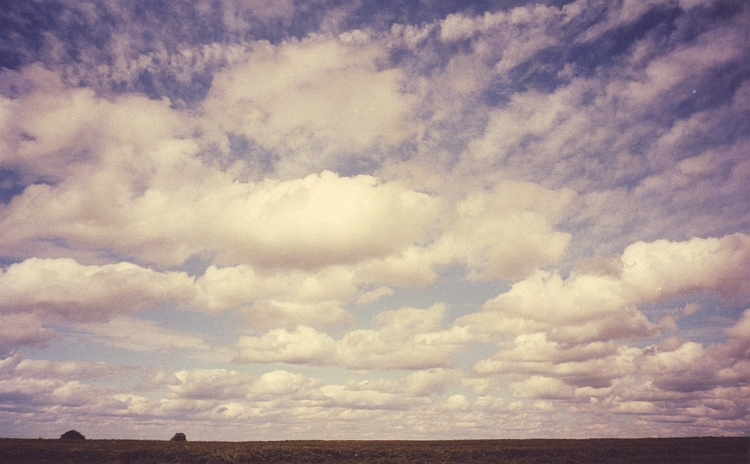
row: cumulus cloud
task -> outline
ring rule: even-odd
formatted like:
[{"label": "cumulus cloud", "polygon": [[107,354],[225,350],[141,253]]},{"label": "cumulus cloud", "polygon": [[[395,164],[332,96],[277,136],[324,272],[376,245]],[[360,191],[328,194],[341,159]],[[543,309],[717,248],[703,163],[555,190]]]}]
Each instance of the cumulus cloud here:
[{"label": "cumulus cloud", "polygon": [[304,422],[306,418],[324,419],[343,416],[352,420],[365,417],[380,420],[374,411],[407,411],[416,404],[429,408],[443,408],[442,400],[435,403],[430,397],[440,392],[442,388],[453,376],[451,372],[443,370],[418,371],[406,377],[403,382],[378,378],[365,381],[350,380],[343,384],[327,384],[318,379],[282,370],[267,372],[258,377],[227,369],[199,369],[174,372],[174,379],[169,381],[167,397],[159,402],[143,396],[117,394],[113,396],[127,408],[127,412],[121,412],[121,416],[157,415],[164,421],[176,413],[188,414],[198,420],[205,420],[212,415],[218,415],[225,421],[247,420],[286,423],[293,417]]},{"label": "cumulus cloud", "polygon": [[[75,361],[59,362],[25,359],[17,353],[0,360],[0,391],[7,413],[14,416],[27,414],[33,411],[43,414],[43,409],[52,407],[58,408],[63,415],[75,411],[82,413],[91,412],[107,404],[103,399],[108,394],[108,388],[103,386],[94,386],[84,382],[88,380],[127,376],[131,370],[130,368],[103,363],[96,363]],[[54,414],[50,414],[47,419],[54,421]]]},{"label": "cumulus cloud", "polygon": [[174,272],[159,272],[130,263],[95,265],[82,265],[71,259],[43,259],[31,258],[19,263],[10,265],[0,273],[0,289],[5,296],[0,306],[0,317],[10,324],[3,327],[15,327],[3,340],[10,346],[44,343],[54,336],[54,331],[46,328],[46,324],[58,322],[106,322],[119,315],[133,314],[140,309],[153,309],[161,304],[186,303],[196,296],[193,280],[184,273]]},{"label": "cumulus cloud", "polygon": [[[170,275],[169,292],[158,291],[166,301],[219,311],[234,306],[252,304],[252,324],[256,327],[339,324],[349,318],[342,305],[359,295],[358,285],[422,286],[436,279],[438,267],[458,263],[468,266],[471,279],[484,280],[522,276],[560,259],[570,236],[554,229],[554,220],[574,196],[571,191],[551,192],[531,184],[505,182],[486,193],[471,193],[456,201],[410,189],[406,184],[366,175],[346,177],[327,171],[292,180],[242,181],[196,159],[201,145],[185,138],[185,121],[195,121],[159,102],[127,96],[106,100],[86,90],[65,87],[54,74],[34,66],[24,71],[29,77],[26,90],[7,91],[15,127],[16,144],[8,147],[6,167],[22,167],[31,183],[0,209],[0,234],[11,256],[73,256],[85,262],[106,262],[110,252],[160,266],[180,265],[192,256],[209,256],[222,267],[210,266],[194,287],[185,274],[165,274],[133,265],[130,271],[119,269],[111,275],[131,272],[144,277]],[[103,318],[157,305],[152,294],[146,302],[112,296],[114,307],[102,309]],[[8,89],[16,89],[25,74],[6,74]],[[57,316],[79,321],[67,301],[64,312],[58,304]],[[65,169],[51,169],[36,156],[50,156]],[[67,124],[39,124],[47,118],[59,118],[62,113]],[[66,157],[69,152],[83,156],[72,164]],[[87,295],[88,304],[98,306],[103,303]],[[21,266],[35,273],[31,259]],[[172,175],[176,170],[182,174],[179,183]],[[29,332],[30,340],[41,337]],[[29,282],[27,294],[35,291]],[[70,260],[69,269],[79,265]]]},{"label": "cumulus cloud", "polygon": [[0,343],[0,353],[4,354],[17,348],[24,345],[45,345],[48,341],[56,336],[54,330],[43,327],[48,321],[38,315],[25,313],[26,314],[6,314],[0,315],[1,326],[0,331],[2,335]]},{"label": "cumulus cloud", "polygon": [[[34,183],[2,209],[2,239],[19,254],[43,247],[37,241],[39,236],[62,241],[67,248],[105,248],[153,262],[177,264],[196,253],[215,253],[234,264],[248,260],[264,266],[284,265],[317,266],[375,257],[395,251],[422,236],[436,212],[429,197],[368,176],[341,177],[328,171],[282,182],[270,180],[259,184],[241,183],[200,163],[195,157],[200,145],[184,139],[177,125],[186,119],[165,104],[136,97],[122,97],[114,102],[102,99],[85,89],[66,89],[56,76],[38,67],[25,71],[32,78],[28,94],[6,101],[4,113],[7,120],[3,166],[27,171],[27,183],[54,180],[53,184]],[[175,182],[171,174],[177,171],[203,187],[197,190]],[[351,98],[343,94],[341,104],[370,118],[372,111],[351,106]],[[328,66],[337,66],[341,45],[333,44]],[[394,121],[393,126],[374,131],[393,135],[400,123]],[[307,117],[310,123],[325,122],[319,115]],[[342,122],[357,121],[356,117],[344,115]],[[24,211],[37,210],[39,215],[29,217]],[[353,61],[369,55],[365,53],[352,55]],[[343,77],[345,82],[360,82],[358,78]],[[382,97],[372,96],[367,101],[382,102]],[[282,110],[280,114],[294,115],[300,112]],[[63,170],[77,166],[68,176]],[[333,135],[342,133],[331,124]],[[318,71],[308,70],[308,79]],[[331,117],[341,112],[331,108]],[[271,130],[275,134],[284,135],[284,131]]]},{"label": "cumulus cloud", "polygon": [[515,396],[551,399],[563,399],[572,397],[574,394],[574,389],[558,378],[554,378],[538,376],[532,376],[525,380],[511,384],[511,388]]},{"label": "cumulus cloud", "polygon": [[636,298],[642,301],[682,294],[704,291],[713,291],[719,293],[723,298],[744,302],[748,301],[748,271],[750,271],[750,237],[743,234],[734,234],[723,237],[703,239],[695,238],[685,242],[674,243],[662,240],[647,244],[640,242],[626,248],[621,258],[623,267],[622,278],[637,294]]},{"label": "cumulus cloud", "polygon": [[262,266],[275,267],[287,266],[314,267],[331,264],[347,264],[396,252],[421,238],[434,219],[434,201],[426,195],[406,190],[395,184],[385,184],[370,176],[344,178],[328,171],[297,180],[265,185],[245,200],[238,197],[235,212],[221,218],[229,222],[224,239],[232,248],[230,256],[244,256]]},{"label": "cumulus cloud", "polygon": [[[98,170],[96,175],[69,179],[56,186],[38,184],[30,186],[0,211],[4,219],[0,234],[18,252],[41,247],[39,237],[60,240],[69,248],[104,248],[139,257],[148,262],[178,264],[195,254],[215,253],[221,264],[251,263],[263,267],[290,267],[311,268],[334,264],[347,264],[396,252],[420,239],[434,221],[435,201],[425,194],[409,191],[393,183],[382,183],[372,176],[341,177],[329,171],[286,182],[267,181],[257,185],[222,179],[219,173],[202,171],[201,166],[185,156],[195,150],[193,145],[175,141],[167,143],[154,153],[158,177],[149,179],[152,185],[137,194],[132,191],[139,186],[120,165]],[[172,169],[179,169],[188,177],[198,180],[203,190],[188,189],[184,184],[178,185],[167,176]],[[34,209],[46,218],[44,223],[24,213]],[[105,195],[88,195],[101,190]]]},{"label": "cumulus cloud", "polygon": [[[78,323],[82,335],[95,342],[140,351],[193,347],[205,351],[208,347],[197,337],[170,333],[146,321],[120,317],[133,315],[140,310],[173,307],[180,309],[205,311],[214,313],[237,307],[246,308],[248,326],[261,328],[280,324],[293,326],[301,322],[326,326],[347,322],[351,316],[340,306],[355,297],[357,292],[350,273],[330,269],[317,274],[299,272],[262,275],[247,266],[224,268],[210,267],[197,279],[184,272],[162,272],[128,263],[97,265],[83,265],[71,259],[31,259],[8,266],[0,275],[0,288],[6,296],[0,307],[0,315],[7,323],[7,336],[3,338],[5,348],[23,345],[44,343],[55,336],[55,332],[44,326],[51,323]],[[130,333],[137,333],[139,338],[131,338]]]},{"label": "cumulus cloud", "polygon": [[654,377],[656,386],[663,390],[687,393],[710,390],[722,387],[736,387],[745,383],[750,373],[747,360],[748,342],[748,321],[750,313],[747,309],[734,325],[724,330],[727,340],[725,344],[717,344],[706,347],[699,343],[677,340],[663,346],[656,346],[646,349],[640,362],[642,371]]},{"label": "cumulus cloud", "polygon": [[52,378],[63,380],[88,380],[111,375],[121,375],[133,369],[122,366],[117,366],[102,362],[60,361],[53,361],[37,359],[27,359],[16,352],[0,361],[0,370],[4,379],[9,379],[19,376],[27,378],[43,379]]},{"label": "cumulus cloud", "polygon": [[[504,344],[499,352],[491,358],[481,361],[474,366],[474,370],[481,375],[516,375],[538,377],[543,385],[554,381],[558,386],[564,381],[567,391],[573,392],[573,386],[582,388],[601,389],[609,387],[613,381],[635,372],[636,368],[635,362],[640,353],[638,349],[616,345],[611,342],[606,343],[596,342],[585,345],[571,346],[547,340],[545,333],[537,333],[525,335],[519,335],[511,342]],[[525,380],[515,387],[520,391],[524,390]]]},{"label": "cumulus cloud", "polygon": [[169,330],[159,326],[155,322],[136,319],[125,318],[119,317],[104,323],[77,324],[73,329],[77,332],[74,336],[85,342],[114,347],[140,352],[158,353],[168,351],[181,349],[202,353],[210,352],[212,347],[201,337]]},{"label": "cumulus cloud", "polygon": [[571,236],[557,229],[556,224],[575,196],[573,192],[566,190],[552,191],[533,184],[505,181],[499,183],[489,191],[474,191],[436,198],[441,203],[441,214],[429,234],[416,246],[412,246],[382,259],[365,261],[358,267],[357,274],[372,281],[393,286],[426,286],[435,280],[441,267],[460,265],[467,269],[467,277],[473,281],[484,281],[519,278],[562,260]]},{"label": "cumulus cloud", "polygon": [[1,166],[6,169],[20,169],[32,182],[61,180],[87,164],[97,162],[105,150],[112,156],[111,150],[133,148],[144,150],[152,148],[154,143],[182,132],[179,125],[182,121],[178,114],[169,110],[168,101],[151,101],[141,95],[123,95],[112,101],[97,97],[91,89],[70,87],[62,82],[58,74],[36,64],[18,71],[5,71],[0,75],[3,123]]},{"label": "cumulus cloud", "polygon": [[445,330],[439,330],[445,309],[444,305],[436,305],[428,309],[402,308],[398,310],[381,312],[374,318],[379,327],[372,329],[360,329],[349,332],[338,340],[308,327],[300,326],[292,330],[276,329],[257,337],[247,336],[241,338],[236,345],[240,353],[236,361],[246,363],[268,363],[281,362],[295,364],[335,365],[357,370],[384,369],[422,369],[444,366],[471,341],[471,337],[460,326]]},{"label": "cumulus cloud", "polygon": [[59,316],[70,320],[85,321],[105,320],[114,315],[132,313],[141,308],[151,308],[162,302],[185,302],[192,297],[193,280],[184,273],[174,272],[158,272],[126,262],[102,265],[82,265],[71,259],[43,259],[31,258],[20,263],[14,264],[3,270],[0,281],[5,297],[2,304],[3,313],[15,313],[30,309],[37,313],[52,317]]},{"label": "cumulus cloud", "polygon": [[257,362],[265,363],[282,362],[295,364],[310,363],[321,364],[325,363],[335,356],[335,343],[333,339],[325,334],[316,331],[308,327],[298,327],[291,331],[284,329],[275,329],[266,333],[259,337],[242,337],[235,346],[240,350],[240,355],[237,361],[250,363]]},{"label": "cumulus cloud", "polygon": [[548,332],[551,339],[568,343],[583,343],[655,335],[658,327],[637,309],[638,305],[675,296],[714,291],[728,299],[747,301],[748,258],[750,254],[750,241],[743,233],[717,238],[694,238],[685,242],[658,241],[650,243],[640,242],[627,247],[619,259],[612,263],[615,274],[593,272],[571,273],[565,280],[557,273],[542,271],[513,285],[510,290],[487,302],[479,314],[466,316],[465,320],[482,332],[521,333]]},{"label": "cumulus cloud", "polygon": [[[750,131],[749,8],[740,0],[617,2],[578,0],[562,5],[529,2],[493,3],[412,2],[395,8],[367,3],[242,1],[148,2],[42,0],[9,4],[0,14],[10,38],[0,45],[0,389],[3,405],[0,434],[58,436],[57,426],[75,419],[90,429],[149,439],[169,425],[190,424],[189,435],[207,439],[496,437],[498,429],[507,437],[740,434],[748,428],[750,243],[748,194]],[[131,369],[96,361],[122,359]]]},{"label": "cumulus cloud", "polygon": [[[462,317],[454,323],[475,332],[491,335],[500,334],[495,355],[476,363],[473,369],[479,378],[465,382],[480,393],[508,387],[519,396],[545,400],[554,399],[578,402],[590,398],[614,398],[633,379],[649,379],[647,383],[666,395],[710,391],[720,388],[737,388],[744,383],[747,372],[744,357],[747,350],[743,330],[746,314],[733,327],[725,329],[727,342],[706,346],[673,336],[656,345],[638,348],[616,340],[652,338],[664,333],[678,330],[670,318],[653,322],[640,310],[640,306],[671,298],[713,292],[730,301],[747,303],[748,241],[745,235],[737,234],[720,238],[694,239],[683,242],[660,241],[634,244],[626,248],[618,260],[590,263],[564,280],[560,275],[541,273],[513,285],[510,290],[487,302],[482,312]],[[617,403],[614,408],[620,413],[645,414],[658,408],[652,402]]]},{"label": "cumulus cloud", "polygon": [[572,196],[570,191],[552,192],[531,184],[505,182],[496,186],[491,193],[481,192],[472,194],[456,206],[457,217],[435,248],[447,247],[459,260],[464,260],[470,271],[469,279],[483,280],[519,278],[541,267],[560,261],[570,239],[570,235],[554,229],[550,221],[565,207]]},{"label": "cumulus cloud", "polygon": [[[31,241],[40,235],[64,241],[67,246],[77,248],[104,247],[151,261],[178,264],[193,254],[215,252],[226,263],[250,262],[263,266],[319,267],[327,264],[346,263],[394,252],[420,238],[434,218],[434,201],[426,195],[408,191],[395,184],[385,184],[370,176],[344,178],[329,172],[285,182],[267,182],[257,185],[220,180],[218,173],[202,172],[200,166],[184,157],[195,148],[180,142],[168,142],[155,154],[156,168],[164,176],[170,169],[181,169],[187,176],[200,179],[205,191],[188,191],[164,177],[151,178],[152,186],[136,195],[131,190],[139,186],[120,165],[99,170],[96,175],[70,179],[56,186],[40,185],[30,186],[1,211],[3,218],[2,237],[20,251],[39,245]],[[23,213],[29,209],[46,210],[44,223]],[[105,195],[89,195],[84,192],[99,192],[105,183],[110,187]]]},{"label": "cumulus cloud", "polygon": [[445,309],[444,305],[439,304],[427,309],[404,308],[394,311],[384,311],[377,315],[374,321],[380,325],[377,329],[362,329],[347,333],[339,343],[339,354],[345,366],[355,369],[370,369],[387,367],[393,369],[423,369],[433,367],[442,367],[450,362],[451,357],[465,349],[465,344],[471,341],[467,334],[460,328],[453,328],[446,330],[439,330]]},{"label": "cumulus cloud", "polygon": [[311,326],[329,326],[349,322],[350,316],[343,306],[358,294],[355,273],[343,267],[329,267],[316,272],[292,271],[283,271],[265,273],[259,272],[246,264],[232,267],[220,268],[211,265],[196,282],[201,294],[194,304],[200,309],[215,312],[238,306],[247,308],[247,325],[256,329],[279,326],[293,327],[299,324]]},{"label": "cumulus cloud", "polygon": [[[187,119],[162,103],[128,97],[105,101],[84,89],[66,88],[55,75],[40,68],[29,68],[30,88],[8,100],[15,111],[29,117],[12,115],[21,138],[7,153],[27,162],[39,154],[74,153],[84,154],[76,168],[57,182],[31,184],[2,208],[3,223],[0,234],[18,257],[30,252],[52,256],[71,255],[91,261],[91,249],[105,250],[163,265],[177,265],[194,255],[212,255],[220,265],[248,263],[261,268],[299,267],[307,270],[337,264],[359,264],[354,280],[370,284],[423,285],[436,277],[434,267],[458,261],[470,267],[474,279],[520,276],[559,259],[569,238],[553,229],[547,219],[553,208],[542,208],[527,198],[547,193],[531,185],[506,183],[489,194],[473,195],[455,204],[370,176],[343,177],[327,171],[288,181],[239,182],[194,159],[200,146],[183,138],[185,128],[177,129]],[[295,321],[307,324],[328,312],[332,324],[345,318],[339,305],[351,297],[339,295],[318,302],[320,309],[307,319],[290,317],[300,300],[259,302],[255,307],[268,321]],[[252,280],[242,296],[230,298],[238,305],[262,294],[252,270],[244,270],[245,277]],[[48,134],[38,121],[56,117],[51,107],[66,115],[67,125],[50,124],[63,135]],[[457,218],[434,244],[430,242],[438,230],[437,217],[444,212]],[[28,165],[30,180],[42,180],[53,171],[38,171],[38,160]],[[332,48],[331,66],[339,66],[343,44],[315,44]],[[197,190],[171,178],[176,169],[199,186]],[[351,58],[356,62],[375,59],[368,52]],[[209,307],[225,308],[224,302],[207,301]],[[203,280],[204,284],[217,274],[210,268]],[[65,158],[53,157],[67,167],[71,166]],[[537,250],[532,254],[518,252],[524,248]],[[39,104],[26,104],[25,98],[38,100]],[[24,213],[31,209],[39,213],[33,217]],[[231,280],[228,269],[222,269],[223,276]],[[16,77],[7,75],[10,88]],[[10,157],[7,166],[18,164]],[[85,114],[79,122],[74,114]]]},{"label": "cumulus cloud", "polygon": [[320,161],[339,156],[344,152],[362,151],[382,144],[386,146],[401,142],[409,133],[407,125],[412,99],[401,91],[403,75],[399,69],[382,69],[378,62],[385,60],[385,51],[363,33],[352,33],[336,39],[318,37],[279,45],[261,44],[248,56],[247,62],[217,74],[204,105],[207,117],[225,133],[241,135],[255,142],[263,149],[278,152],[284,159],[278,169],[284,175],[305,173],[320,168]]}]

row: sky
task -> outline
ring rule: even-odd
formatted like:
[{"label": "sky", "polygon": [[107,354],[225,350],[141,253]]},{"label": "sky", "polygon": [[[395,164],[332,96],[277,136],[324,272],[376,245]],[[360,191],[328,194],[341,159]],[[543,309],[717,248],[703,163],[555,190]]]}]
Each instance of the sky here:
[{"label": "sky", "polygon": [[731,436],[750,434],[750,27],[750,3],[743,0],[359,1],[321,0],[2,0],[0,7],[0,437],[55,438],[73,428],[90,438],[168,439],[180,431],[190,440],[545,438]]}]

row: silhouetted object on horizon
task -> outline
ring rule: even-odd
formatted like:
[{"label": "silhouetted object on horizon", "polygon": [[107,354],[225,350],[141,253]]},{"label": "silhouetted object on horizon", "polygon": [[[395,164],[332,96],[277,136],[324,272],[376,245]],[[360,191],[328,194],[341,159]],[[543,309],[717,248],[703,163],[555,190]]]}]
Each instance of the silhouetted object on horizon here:
[{"label": "silhouetted object on horizon", "polygon": [[186,435],[183,433],[177,433],[169,440],[172,441],[186,441]]},{"label": "silhouetted object on horizon", "polygon": [[60,439],[63,440],[85,440],[85,436],[75,430],[70,430],[61,435]]}]

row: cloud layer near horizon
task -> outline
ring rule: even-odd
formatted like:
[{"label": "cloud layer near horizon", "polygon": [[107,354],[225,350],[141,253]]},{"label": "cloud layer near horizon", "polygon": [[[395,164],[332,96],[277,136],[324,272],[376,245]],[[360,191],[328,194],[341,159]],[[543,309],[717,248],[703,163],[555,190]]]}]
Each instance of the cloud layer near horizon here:
[{"label": "cloud layer near horizon", "polygon": [[407,2],[397,10],[366,2],[134,2],[73,2],[45,0],[19,3],[1,14],[8,27],[0,52],[0,382],[0,436],[54,436],[74,426],[90,437],[105,429],[119,437],[152,438],[168,424],[202,439],[566,437],[741,434],[748,430],[750,383],[750,65],[749,9],[742,1],[558,2],[502,2],[495,5]]}]

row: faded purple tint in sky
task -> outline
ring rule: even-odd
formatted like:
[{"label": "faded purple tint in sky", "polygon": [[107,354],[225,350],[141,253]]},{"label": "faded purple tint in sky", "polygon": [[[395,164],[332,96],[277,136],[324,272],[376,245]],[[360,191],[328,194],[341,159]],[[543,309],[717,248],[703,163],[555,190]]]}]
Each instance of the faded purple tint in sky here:
[{"label": "faded purple tint in sky", "polygon": [[316,0],[3,0],[0,15],[0,437],[55,437],[72,427],[92,438],[169,438],[177,430],[196,440],[589,437],[747,434],[750,430],[750,4],[743,0],[401,2]]}]

